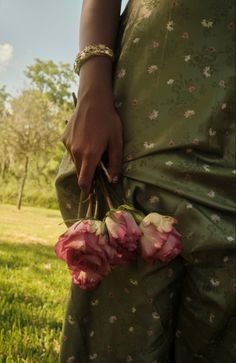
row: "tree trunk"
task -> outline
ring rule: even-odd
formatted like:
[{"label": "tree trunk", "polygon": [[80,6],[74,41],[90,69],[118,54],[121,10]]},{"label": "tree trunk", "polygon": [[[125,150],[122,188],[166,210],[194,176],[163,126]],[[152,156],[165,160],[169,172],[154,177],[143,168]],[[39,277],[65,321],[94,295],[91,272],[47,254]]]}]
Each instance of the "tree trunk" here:
[{"label": "tree trunk", "polygon": [[17,205],[17,209],[20,210],[21,208],[23,193],[26,180],[28,172],[28,165],[29,159],[30,158],[26,157],[25,162],[23,174],[19,190],[18,195]]},{"label": "tree trunk", "polygon": [[7,171],[8,167],[8,164],[4,161],[1,166],[1,178],[4,180],[6,178],[6,174],[8,170]]}]

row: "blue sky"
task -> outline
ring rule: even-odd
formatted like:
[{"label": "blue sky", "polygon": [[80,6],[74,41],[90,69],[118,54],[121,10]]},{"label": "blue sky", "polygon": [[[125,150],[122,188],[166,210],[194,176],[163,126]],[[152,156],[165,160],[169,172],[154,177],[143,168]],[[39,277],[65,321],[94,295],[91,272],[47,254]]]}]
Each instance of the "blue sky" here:
[{"label": "blue sky", "polygon": [[[23,72],[27,65],[32,64],[35,58],[46,59],[52,59],[56,62],[62,61],[72,64],[75,56],[78,50],[79,28],[79,20],[83,0],[0,0],[0,86],[6,85],[8,92],[14,95],[18,93],[26,84]],[[122,0],[122,10],[123,10],[128,0]]]}]

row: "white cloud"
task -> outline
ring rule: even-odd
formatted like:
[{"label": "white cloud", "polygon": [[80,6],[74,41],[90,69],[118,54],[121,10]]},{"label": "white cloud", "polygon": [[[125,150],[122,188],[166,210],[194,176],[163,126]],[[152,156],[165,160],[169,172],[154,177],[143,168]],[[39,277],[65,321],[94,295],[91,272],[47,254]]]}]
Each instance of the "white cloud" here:
[{"label": "white cloud", "polygon": [[4,70],[6,70],[5,69],[9,63],[12,57],[13,53],[13,47],[12,45],[8,43],[3,43],[5,44],[0,44],[0,72]]}]

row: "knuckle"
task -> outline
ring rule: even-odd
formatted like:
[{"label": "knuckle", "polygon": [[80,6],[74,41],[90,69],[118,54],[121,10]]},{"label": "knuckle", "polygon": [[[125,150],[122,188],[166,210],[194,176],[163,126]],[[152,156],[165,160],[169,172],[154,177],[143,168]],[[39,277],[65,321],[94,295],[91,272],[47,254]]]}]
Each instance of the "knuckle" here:
[{"label": "knuckle", "polygon": [[60,139],[66,148],[69,149],[70,147],[70,139],[66,133],[65,132],[61,135]]},{"label": "knuckle", "polygon": [[80,179],[79,177],[78,184],[80,188],[85,190],[88,189],[89,185],[89,183],[87,179],[82,177]]},{"label": "knuckle", "polygon": [[65,135],[62,135],[60,138],[60,139],[65,146],[66,146],[66,148],[68,143],[66,138]]},{"label": "knuckle", "polygon": [[79,148],[75,145],[71,145],[69,149],[70,149],[70,151],[74,156],[78,156],[80,153],[80,152]]}]

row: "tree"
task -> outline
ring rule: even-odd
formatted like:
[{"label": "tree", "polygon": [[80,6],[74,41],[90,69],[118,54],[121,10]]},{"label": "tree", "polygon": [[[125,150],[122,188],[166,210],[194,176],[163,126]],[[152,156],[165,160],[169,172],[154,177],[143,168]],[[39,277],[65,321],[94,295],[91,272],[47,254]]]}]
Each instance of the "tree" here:
[{"label": "tree", "polygon": [[74,85],[75,87],[75,76],[69,64],[61,62],[58,64],[54,63],[52,60],[44,61],[37,58],[34,64],[27,67],[25,71],[25,75],[31,82],[34,88],[47,95],[48,99],[56,105],[60,107],[67,105],[71,109],[71,90]]},{"label": "tree", "polygon": [[53,106],[44,94],[37,90],[26,90],[18,97],[12,100],[11,107],[11,114],[7,119],[5,127],[8,131],[8,143],[11,157],[12,157],[15,163],[14,168],[18,173],[19,181],[19,189],[17,205],[18,209],[21,208],[23,192],[29,169],[32,160],[47,157],[48,152],[54,148],[57,141],[59,139],[58,126],[55,121],[53,110]]},{"label": "tree", "polygon": [[0,117],[2,117],[6,112],[6,103],[10,95],[6,92],[6,88],[5,86],[1,86],[0,89]]},{"label": "tree", "polygon": [[0,174],[3,179],[9,167],[8,148],[7,137],[8,139],[7,131],[6,127],[5,127],[7,115],[9,114],[9,112],[7,108],[7,100],[8,102],[10,95],[6,92],[6,88],[7,87],[4,86],[0,87],[0,141],[1,139],[0,148]]},{"label": "tree", "polygon": [[[25,74],[30,81],[31,85],[30,89],[21,92],[20,95],[14,98],[7,94],[5,87],[0,87],[0,174],[1,182],[9,186],[9,199],[12,200],[12,196],[17,192],[17,184],[19,185],[18,192],[18,208],[22,207],[21,206],[25,183],[29,182],[28,187],[32,188],[32,196],[41,191],[49,190],[55,178],[64,151],[64,147],[60,140],[60,135],[65,126],[65,121],[69,119],[74,108],[71,92],[75,90],[75,77],[69,64],[63,63],[56,64],[51,60],[47,61],[36,59],[34,63],[26,68]],[[6,194],[3,187],[0,191],[0,198],[5,198]],[[30,192],[28,197],[31,198]]]},{"label": "tree", "polygon": [[0,114],[0,141],[1,139],[0,148],[0,174],[3,179],[5,178],[6,174],[9,169],[10,163],[9,154],[8,135],[8,131],[7,124],[6,119],[7,121],[7,115]]}]

